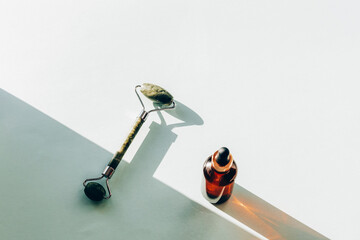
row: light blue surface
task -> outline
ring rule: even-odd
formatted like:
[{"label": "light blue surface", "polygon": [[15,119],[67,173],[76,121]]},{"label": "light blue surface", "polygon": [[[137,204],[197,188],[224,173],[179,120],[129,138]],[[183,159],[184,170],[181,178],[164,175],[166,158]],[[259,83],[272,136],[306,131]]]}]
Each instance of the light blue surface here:
[{"label": "light blue surface", "polygon": [[85,178],[98,176],[111,158],[112,154],[11,95],[0,89],[0,203],[0,239],[8,240],[31,239],[41,240],[58,239],[194,239],[229,239],[258,239],[238,227],[191,200],[154,178],[153,173],[178,136],[170,130],[174,127],[167,127],[153,122],[150,126],[150,130],[131,163],[122,162],[110,182],[114,197],[98,204],[90,201],[84,196],[82,183]]}]

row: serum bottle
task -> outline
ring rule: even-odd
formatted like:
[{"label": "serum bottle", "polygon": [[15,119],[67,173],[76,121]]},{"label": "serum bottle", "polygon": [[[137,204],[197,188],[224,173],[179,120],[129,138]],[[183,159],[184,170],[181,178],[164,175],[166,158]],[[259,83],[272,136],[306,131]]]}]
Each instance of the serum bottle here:
[{"label": "serum bottle", "polygon": [[222,147],[212,155],[206,160],[203,167],[203,171],[205,179],[205,188],[208,199],[211,203],[219,204],[224,202],[228,200],[231,196],[234,184],[235,179],[237,174],[237,167],[235,162],[232,156],[229,151],[226,147]]}]

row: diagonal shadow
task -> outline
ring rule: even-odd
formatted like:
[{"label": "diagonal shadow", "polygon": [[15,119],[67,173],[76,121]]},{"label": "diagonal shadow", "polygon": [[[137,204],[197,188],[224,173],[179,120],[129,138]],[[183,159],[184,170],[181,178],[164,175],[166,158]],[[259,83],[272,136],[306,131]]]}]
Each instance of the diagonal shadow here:
[{"label": "diagonal shadow", "polygon": [[180,114],[189,117],[181,125],[167,126],[163,121],[161,124],[151,123],[149,132],[130,164],[122,161],[111,181],[114,197],[99,204],[94,204],[84,196],[82,182],[86,177],[98,172],[112,158],[112,154],[58,122],[4,91],[0,89],[0,213],[0,238],[9,240],[28,239],[46,240],[81,239],[130,239],[134,240],[151,239],[211,239],[228,238],[250,240],[259,239],[152,177],[154,172],[178,136],[171,130],[177,126],[194,125],[196,122],[202,124],[202,120],[187,108],[178,103]]},{"label": "diagonal shadow", "polygon": [[216,207],[254,230],[270,240],[320,240],[329,239],[307,226],[275,207],[239,185],[235,184],[232,197],[226,202],[216,206]]}]

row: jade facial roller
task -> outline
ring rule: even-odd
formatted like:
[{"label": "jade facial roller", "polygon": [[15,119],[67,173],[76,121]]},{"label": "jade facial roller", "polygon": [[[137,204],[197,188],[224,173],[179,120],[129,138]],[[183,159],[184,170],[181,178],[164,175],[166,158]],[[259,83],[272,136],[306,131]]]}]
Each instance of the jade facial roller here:
[{"label": "jade facial roller", "polygon": [[[128,148],[132,142],[141,127],[147,118],[148,114],[155,111],[167,110],[175,108],[175,103],[171,94],[164,89],[154,84],[144,83],[144,84],[135,86],[135,92],[142,106],[142,111],[139,116],[136,120],[134,125],[126,139],[122,145],[120,149],[114,156],[112,160],[110,161],[100,177],[96,178],[91,178],[87,179],[83,182],[84,188],[85,186],[84,192],[88,198],[94,201],[100,201],[103,199],[108,199],[111,197],[111,193],[108,181],[112,176],[116,168],[122,159]],[[159,108],[155,108],[146,112],[145,107],[137,91],[140,88],[141,93],[154,102],[159,104]],[[104,187],[96,181],[101,179],[106,177],[106,185],[108,194],[106,197],[106,191]]]}]

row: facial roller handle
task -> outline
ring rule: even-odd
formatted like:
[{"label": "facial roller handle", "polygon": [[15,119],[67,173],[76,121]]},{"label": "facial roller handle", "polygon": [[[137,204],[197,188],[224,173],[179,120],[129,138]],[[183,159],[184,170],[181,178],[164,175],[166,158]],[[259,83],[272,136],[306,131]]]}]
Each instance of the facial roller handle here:
[{"label": "facial roller handle", "polygon": [[133,127],[131,131],[124,142],[120,149],[115,155],[111,161],[109,162],[108,166],[114,169],[115,170],[118,165],[119,164],[130,145],[138,132],[145,121],[142,117],[138,117],[135,122]]}]

